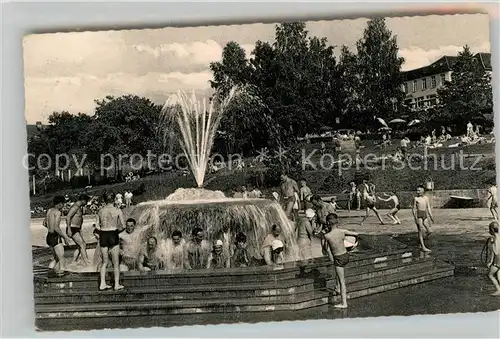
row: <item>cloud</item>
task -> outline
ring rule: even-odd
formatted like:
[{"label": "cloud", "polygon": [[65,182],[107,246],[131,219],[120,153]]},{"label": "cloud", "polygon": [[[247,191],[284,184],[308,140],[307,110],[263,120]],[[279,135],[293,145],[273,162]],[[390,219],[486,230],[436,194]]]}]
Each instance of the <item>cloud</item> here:
[{"label": "cloud", "polygon": [[[444,55],[451,56],[457,55],[457,53],[463,49],[463,46],[447,45],[449,46],[442,46],[437,49],[425,50],[421,48],[417,47],[412,47],[399,50],[399,55],[405,58],[405,62],[402,67],[404,71],[418,68],[426,66],[437,60]],[[485,42],[477,46],[470,46],[472,53],[485,52],[490,52],[490,42]]]},{"label": "cloud", "polygon": [[149,97],[161,105],[173,93],[178,90],[204,92],[209,89],[209,81],[213,75],[208,71],[194,73],[183,73],[179,72],[163,73],[152,72],[141,76],[127,73],[113,73],[103,78],[85,74],[78,74],[74,76],[56,77],[27,77],[25,82],[26,110],[25,108],[27,123],[34,123],[39,120],[46,121],[51,112],[64,110],[74,113],[80,112],[92,115],[95,107],[94,100],[103,98],[108,95],[119,96],[129,94]]}]

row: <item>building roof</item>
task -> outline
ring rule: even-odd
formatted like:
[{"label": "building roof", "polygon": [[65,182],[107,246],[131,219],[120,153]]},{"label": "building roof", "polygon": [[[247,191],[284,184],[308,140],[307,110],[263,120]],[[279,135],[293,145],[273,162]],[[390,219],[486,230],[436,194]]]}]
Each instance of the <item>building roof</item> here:
[{"label": "building roof", "polygon": [[[404,72],[402,74],[405,81],[413,80],[428,76],[435,75],[446,72],[451,71],[454,64],[458,56],[444,56],[427,66],[412,70]],[[477,53],[474,57],[478,59],[483,67],[487,71],[492,71],[491,60],[491,53]]]}]

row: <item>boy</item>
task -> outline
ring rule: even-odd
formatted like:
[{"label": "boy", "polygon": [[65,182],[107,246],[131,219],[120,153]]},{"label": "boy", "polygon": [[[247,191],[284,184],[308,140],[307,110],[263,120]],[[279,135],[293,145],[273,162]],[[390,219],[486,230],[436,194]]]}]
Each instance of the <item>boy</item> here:
[{"label": "boy", "polygon": [[488,199],[490,207],[490,211],[496,222],[497,220],[498,222],[498,196],[496,183],[492,183],[494,184],[489,188],[488,193]]},{"label": "boy", "polygon": [[357,186],[355,182],[353,180],[350,184],[349,198],[348,205],[348,211],[350,212],[353,205],[353,202],[356,201],[356,206],[358,211],[360,210],[361,200],[361,196]]},{"label": "boy", "polygon": [[209,268],[215,269],[228,268],[229,266],[229,261],[226,254],[224,253],[223,248],[223,241],[219,239],[214,241],[212,250],[208,256],[206,269],[211,269]]},{"label": "boy", "polygon": [[235,248],[231,260],[231,267],[246,267],[250,265],[250,258],[247,251],[246,246],[247,238],[244,233],[238,233],[236,236]]},{"label": "boy", "polygon": [[106,205],[100,209],[97,215],[96,226],[96,232],[99,237],[99,242],[102,258],[102,264],[100,267],[100,283],[99,290],[101,291],[113,288],[109,285],[107,285],[106,280],[107,266],[109,262],[109,257],[111,254],[112,263],[114,274],[114,290],[120,290],[125,287],[119,284],[120,272],[119,259],[120,251],[119,242],[120,244],[119,233],[125,229],[125,221],[121,209],[115,206],[114,201],[115,196],[113,192],[107,190],[103,195],[103,200]]},{"label": "boy", "polygon": [[379,196],[378,198],[383,201],[390,202],[388,201],[392,201],[394,202],[394,206],[389,212],[387,215],[392,221],[393,219],[393,224],[402,224],[396,214],[399,212],[400,208],[399,198],[397,196],[395,192],[390,192],[391,194],[389,195],[386,193],[383,194],[388,198],[386,199],[385,199]]},{"label": "boy", "polygon": [[498,233],[499,233],[499,225],[497,221],[489,223],[489,232],[491,236],[489,242],[491,250],[491,257],[487,264],[488,270],[489,268],[488,276],[494,285],[497,290],[491,296],[500,296],[500,241]]},{"label": "boy", "polygon": [[141,272],[155,271],[163,269],[163,264],[159,255],[158,250],[158,241],[156,237],[152,236],[148,238],[147,243],[141,250],[139,254],[138,261],[138,267]]},{"label": "boy", "polygon": [[369,211],[372,210],[375,214],[379,220],[381,225],[385,225],[378,211],[375,206],[376,201],[375,190],[375,186],[372,184],[368,185],[368,182],[365,180],[363,180],[363,198],[366,208],[366,214],[363,219],[361,223],[362,225],[366,219],[367,219],[369,215]]},{"label": "boy", "polygon": [[306,260],[312,258],[312,250],[311,246],[314,227],[314,222],[316,215],[315,211],[312,209],[307,209],[305,213],[305,217],[301,217],[296,223],[297,243],[299,247],[300,257],[301,260]]},{"label": "boy", "polygon": [[[414,199],[412,206],[412,212],[417,227],[420,244],[422,251],[427,252],[431,252],[431,250],[426,247],[424,243],[424,227],[427,232],[425,239],[432,233],[430,221],[434,222],[431,209],[430,204],[428,197],[423,194],[425,190],[423,186],[417,186],[417,195]],[[425,221],[431,218],[427,226]]]},{"label": "boy", "polygon": [[334,305],[335,308],[342,309],[347,308],[347,292],[344,271],[344,267],[349,263],[349,255],[344,244],[344,240],[346,235],[354,236],[358,237],[357,233],[338,228],[338,217],[336,213],[332,213],[327,216],[327,223],[326,230],[327,232],[324,237],[328,245],[328,256],[333,263],[335,268],[337,284],[340,288],[341,297],[342,301],[341,304]]},{"label": "boy", "polygon": [[172,232],[171,239],[168,240],[169,251],[167,255],[167,269],[183,269],[185,266],[185,260],[186,262],[184,246],[185,248],[185,240],[183,239],[182,232],[178,230]]},{"label": "boy", "polygon": [[312,195],[312,191],[311,190],[307,185],[306,179],[302,178],[300,181],[300,200],[302,204],[302,208],[304,211],[309,208],[310,208],[310,203],[309,201]]},{"label": "boy", "polygon": [[72,239],[60,229],[61,215],[62,215],[61,211],[65,202],[65,198],[62,196],[56,196],[53,200],[53,207],[48,210],[43,224],[48,230],[46,238],[47,245],[51,248],[55,262],[54,269],[57,275],[60,276],[64,275],[64,245],[61,239],[64,239],[68,244]]}]

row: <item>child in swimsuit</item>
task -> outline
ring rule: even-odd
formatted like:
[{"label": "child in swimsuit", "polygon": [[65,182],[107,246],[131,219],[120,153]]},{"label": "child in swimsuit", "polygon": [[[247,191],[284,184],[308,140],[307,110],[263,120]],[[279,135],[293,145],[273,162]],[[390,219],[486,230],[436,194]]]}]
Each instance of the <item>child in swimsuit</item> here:
[{"label": "child in swimsuit", "polygon": [[[431,250],[426,247],[424,242],[424,238],[427,238],[432,232],[430,223],[429,219],[434,222],[430,206],[430,203],[428,199],[424,194],[425,190],[423,186],[417,186],[417,196],[414,197],[412,208],[412,213],[414,217],[415,222],[417,226],[419,240],[422,251],[427,252],[431,252]],[[427,233],[424,237],[424,227]]]},{"label": "child in swimsuit", "polygon": [[499,229],[499,225],[497,221],[489,223],[489,232],[491,236],[489,242],[491,250],[491,257],[487,265],[489,270],[488,275],[489,278],[495,286],[496,290],[492,295],[495,296],[500,296],[500,246]]},{"label": "child in swimsuit", "polygon": [[388,202],[390,201],[394,201],[394,206],[389,212],[387,215],[392,221],[393,219],[393,224],[401,224],[400,220],[399,219],[396,214],[399,212],[400,208],[399,198],[397,196],[395,192],[391,192],[390,196],[386,193],[383,194],[388,198],[386,199],[379,197],[380,200]]}]

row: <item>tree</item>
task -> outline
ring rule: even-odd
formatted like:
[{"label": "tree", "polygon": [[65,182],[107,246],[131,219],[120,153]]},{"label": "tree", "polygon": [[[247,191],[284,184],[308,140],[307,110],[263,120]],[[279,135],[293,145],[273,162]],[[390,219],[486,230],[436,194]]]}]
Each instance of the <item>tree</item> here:
[{"label": "tree", "polygon": [[337,69],[338,71],[338,92],[336,98],[338,107],[340,107],[340,114],[341,124],[345,126],[356,126],[358,116],[360,109],[360,81],[358,73],[357,58],[355,54],[351,52],[347,46],[342,46]]},{"label": "tree", "polygon": [[249,62],[248,61],[244,50],[238,43],[231,41],[223,48],[222,59],[220,62],[214,62],[210,63],[210,69],[213,73],[214,77],[210,82],[212,88],[217,89],[222,97],[226,97],[234,86],[243,85],[247,83],[249,78],[250,72]]},{"label": "tree", "polygon": [[[120,155],[122,156],[136,154],[146,157],[148,150],[158,150],[163,143],[163,135],[157,126],[162,126],[161,121],[161,107],[155,104],[146,98],[130,95],[126,95],[117,98],[109,96],[102,100],[96,100],[97,105],[92,123],[89,127],[89,132],[90,141],[88,145],[88,151],[90,160],[95,164],[100,164],[101,156],[108,154],[113,156],[115,168],[115,176],[120,174],[120,169],[122,164],[119,160]],[[109,166],[109,163],[104,165]]]},{"label": "tree", "polygon": [[387,27],[384,18],[377,18],[369,21],[362,37],[357,43],[357,65],[359,76],[359,93],[362,105],[360,114],[357,118],[358,126],[365,126],[372,123],[374,116],[390,119],[396,116],[399,108],[402,104],[404,99],[404,94],[401,90],[401,86],[403,82],[401,71],[401,67],[404,61],[403,57],[398,57],[398,50],[397,39]]},{"label": "tree", "polygon": [[448,125],[463,125],[470,121],[482,121],[482,113],[487,113],[492,112],[493,103],[492,92],[491,76],[474,56],[471,52],[469,46],[464,46],[463,50],[459,52],[457,58],[452,66],[452,81],[446,81],[443,87],[439,88],[437,92],[438,94],[439,105],[434,118],[435,122],[445,123]]}]

